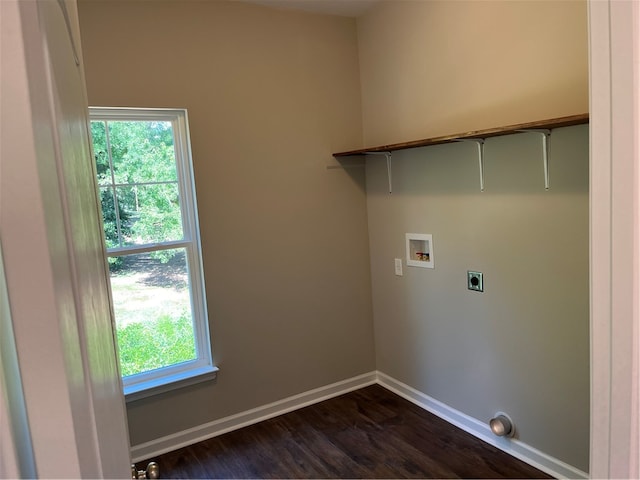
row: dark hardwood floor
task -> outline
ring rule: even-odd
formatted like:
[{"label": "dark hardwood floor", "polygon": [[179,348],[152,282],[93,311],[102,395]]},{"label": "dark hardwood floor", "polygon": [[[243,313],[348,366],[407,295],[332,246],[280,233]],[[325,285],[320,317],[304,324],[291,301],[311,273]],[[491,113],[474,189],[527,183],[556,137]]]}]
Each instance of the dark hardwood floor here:
[{"label": "dark hardwood floor", "polygon": [[[374,385],[247,427],[150,459],[159,463],[161,478],[432,478],[553,478],[455,427],[380,386]],[[137,466],[144,468],[146,461]]]}]

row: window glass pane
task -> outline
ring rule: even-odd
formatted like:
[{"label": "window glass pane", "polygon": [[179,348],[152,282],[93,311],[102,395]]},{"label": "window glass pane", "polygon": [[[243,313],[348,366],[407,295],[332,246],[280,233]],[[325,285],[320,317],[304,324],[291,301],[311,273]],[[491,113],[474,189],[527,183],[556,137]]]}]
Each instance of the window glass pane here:
[{"label": "window glass pane", "polygon": [[111,171],[106,139],[106,130],[105,123],[101,121],[91,121],[91,131],[94,154],[97,171],[97,179],[99,184],[102,185],[110,184],[112,180],[111,177]]},{"label": "window glass pane", "polygon": [[109,139],[116,184],[177,181],[177,176],[172,126],[171,122],[147,121],[108,121],[109,131]]},{"label": "window glass pane", "polygon": [[128,187],[116,187],[117,196],[120,209],[121,232],[124,245],[139,245],[180,240],[184,238],[179,197],[179,191],[177,183],[146,185],[136,185]]},{"label": "window glass pane", "polygon": [[[118,217],[116,213],[113,191],[112,187],[100,187],[100,194],[101,206],[103,221],[103,225],[107,249],[112,248],[119,247],[121,244],[118,232]],[[124,213],[120,207],[119,212],[121,216]]]},{"label": "window glass pane", "polygon": [[129,255],[109,258],[110,274],[122,375],[128,376],[195,359],[196,354],[185,249],[171,249],[142,254]]}]

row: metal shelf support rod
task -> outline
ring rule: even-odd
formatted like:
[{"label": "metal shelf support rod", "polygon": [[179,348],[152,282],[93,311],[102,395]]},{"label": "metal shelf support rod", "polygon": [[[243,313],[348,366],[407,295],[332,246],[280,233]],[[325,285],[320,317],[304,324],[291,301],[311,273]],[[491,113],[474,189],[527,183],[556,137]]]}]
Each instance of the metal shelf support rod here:
[{"label": "metal shelf support rod", "polygon": [[478,151],[479,177],[480,175],[480,191],[483,192],[484,190],[484,147],[485,139],[456,139],[457,142],[466,142],[475,143],[477,147]]},{"label": "metal shelf support rod", "polygon": [[384,155],[386,158],[387,168],[388,184],[389,194],[392,194],[392,177],[391,156],[391,152],[365,152],[365,155]]},{"label": "metal shelf support rod", "polygon": [[550,186],[549,163],[549,141],[551,134],[551,129],[526,129],[524,130],[519,130],[519,132],[528,133],[533,133],[540,134],[542,138],[544,179],[545,190],[549,190]]}]

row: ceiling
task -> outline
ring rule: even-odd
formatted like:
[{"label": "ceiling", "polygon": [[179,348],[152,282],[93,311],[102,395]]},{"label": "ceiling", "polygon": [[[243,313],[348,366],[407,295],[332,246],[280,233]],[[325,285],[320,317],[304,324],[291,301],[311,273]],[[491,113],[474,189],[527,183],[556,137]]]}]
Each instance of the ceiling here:
[{"label": "ceiling", "polygon": [[250,3],[277,8],[292,10],[297,10],[309,12],[352,17],[357,17],[365,13],[372,5],[382,0],[239,0],[246,3]]}]

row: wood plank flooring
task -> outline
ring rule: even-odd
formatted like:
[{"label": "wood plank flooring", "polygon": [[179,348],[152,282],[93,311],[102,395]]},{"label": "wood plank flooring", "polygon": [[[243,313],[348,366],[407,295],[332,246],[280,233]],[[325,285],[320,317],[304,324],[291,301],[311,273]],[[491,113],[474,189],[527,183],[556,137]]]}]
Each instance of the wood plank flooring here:
[{"label": "wood plank flooring", "polygon": [[[159,463],[161,478],[442,478],[552,478],[540,471],[483,442],[378,385],[374,385],[341,396],[150,459]],[[137,467],[144,468],[148,462],[141,462]]]}]

